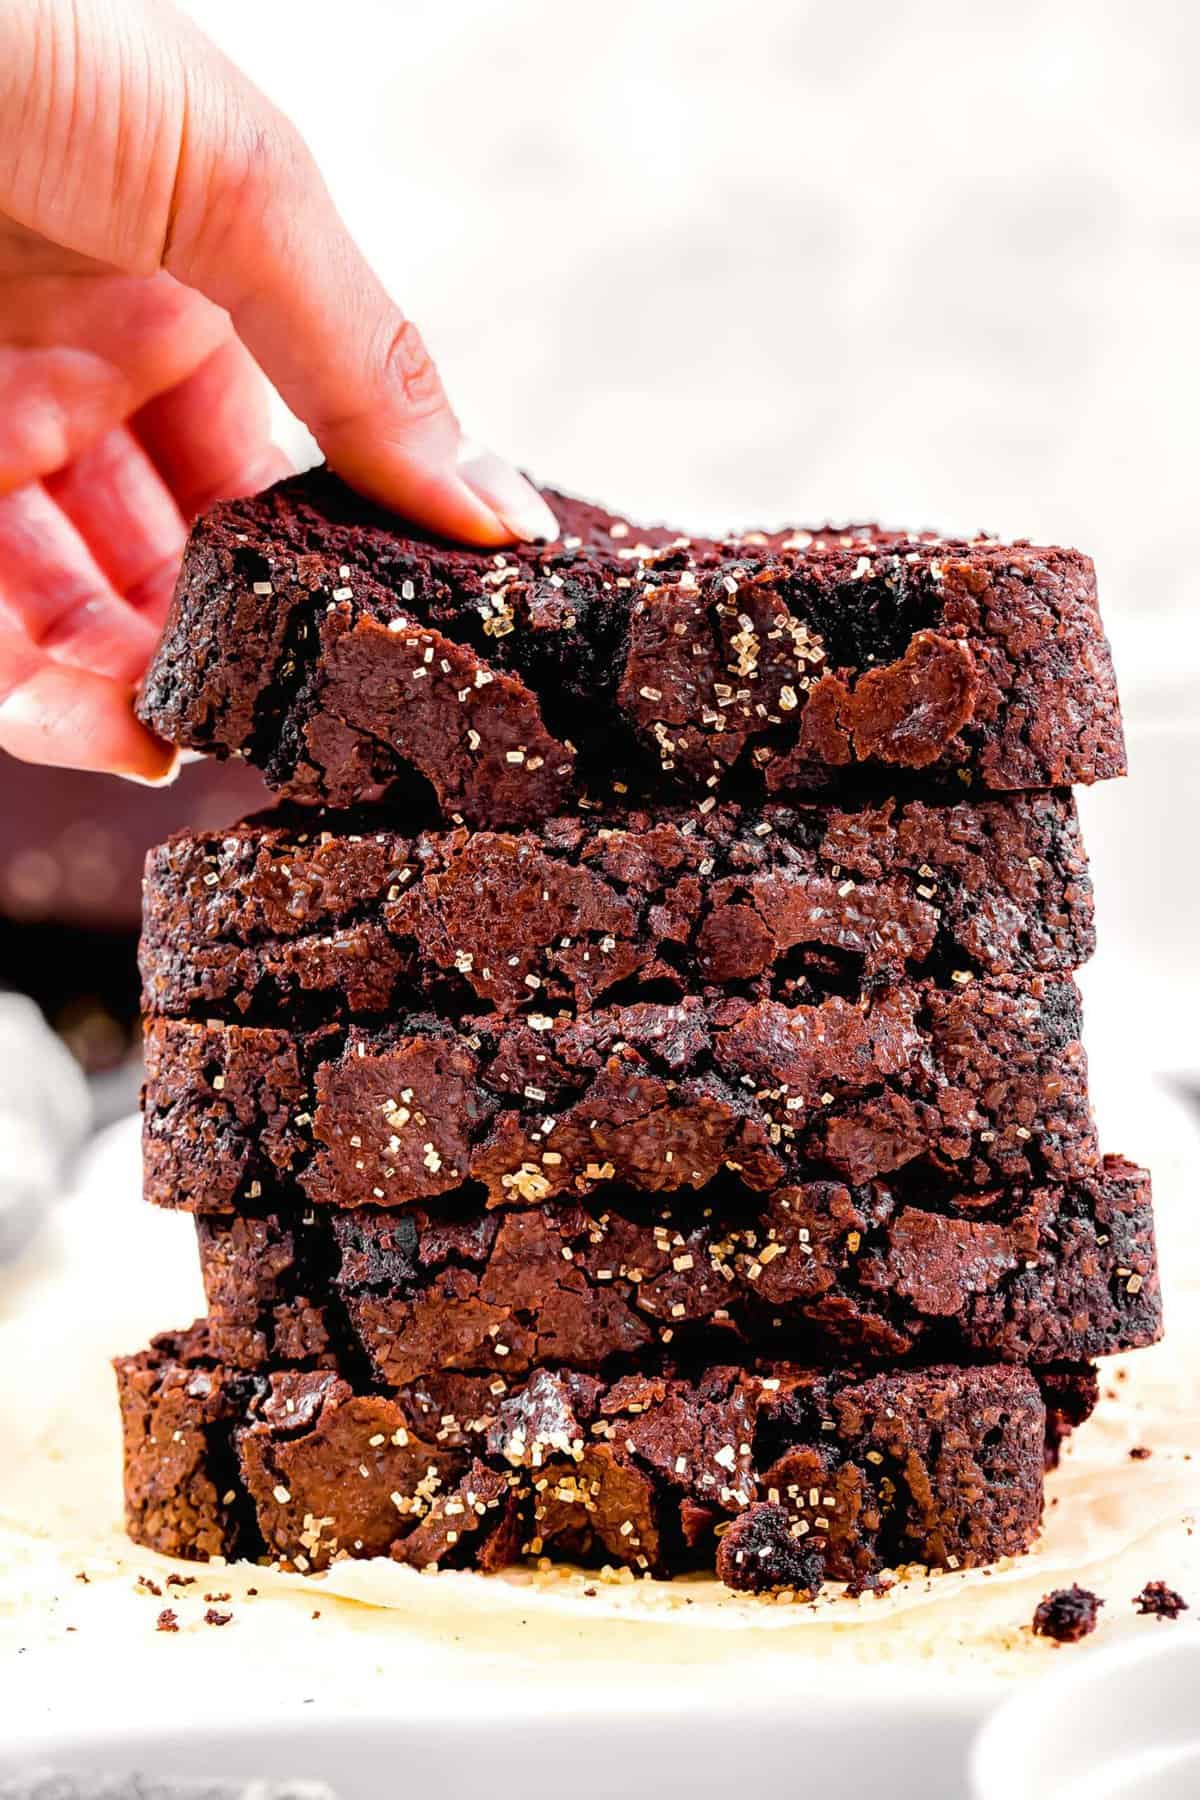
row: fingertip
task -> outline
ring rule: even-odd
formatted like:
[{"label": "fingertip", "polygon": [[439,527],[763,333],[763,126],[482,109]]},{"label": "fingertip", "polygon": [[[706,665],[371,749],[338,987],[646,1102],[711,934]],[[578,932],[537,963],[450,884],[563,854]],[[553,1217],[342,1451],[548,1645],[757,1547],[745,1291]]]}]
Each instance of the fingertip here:
[{"label": "fingertip", "polygon": [[463,439],[457,456],[457,474],[472,493],[488,507],[513,537],[526,542],[555,542],[559,535],[559,524],[550,506],[529,480],[503,458],[470,440]]},{"label": "fingertip", "polygon": [[114,767],[112,773],[127,781],[150,788],[165,788],[173,785],[179,777],[182,765],[182,758],[177,748],[162,742],[146,732],[146,744],[138,746],[138,754],[131,765]]},{"label": "fingertip", "polygon": [[534,486],[504,459],[468,440],[452,456],[420,457],[412,445],[369,448],[361,436],[344,443],[323,443],[329,464],[351,487],[398,515],[454,541],[497,549],[515,542],[555,542],[561,531],[555,515]]},{"label": "fingertip", "polygon": [[512,542],[513,534],[496,513],[459,475],[452,459],[420,456],[411,445],[370,443],[358,434],[346,440],[321,442],[329,465],[347,484],[382,508],[447,539],[496,549]]},{"label": "fingertip", "polygon": [[133,690],[125,683],[53,660],[35,649],[27,647],[22,670],[0,702],[0,747],[17,759],[57,767],[112,773],[151,785],[166,785],[177,773],[178,752],[143,726],[133,712]]}]

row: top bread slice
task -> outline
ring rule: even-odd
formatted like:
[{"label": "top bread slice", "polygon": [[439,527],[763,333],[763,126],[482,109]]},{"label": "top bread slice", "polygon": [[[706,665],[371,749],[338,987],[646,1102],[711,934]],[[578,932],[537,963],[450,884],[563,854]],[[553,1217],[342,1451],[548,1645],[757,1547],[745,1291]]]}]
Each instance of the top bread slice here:
[{"label": "top bread slice", "polygon": [[762,798],[868,789],[873,781],[1005,792],[1092,782],[1125,772],[1118,698],[1089,559],[1074,550],[855,527],[700,539],[635,525],[598,507],[548,491],[562,533],[556,542],[489,553],[436,541],[372,506],[321,467],[251,498],[221,503],[194,526],[164,637],[139,699],[140,718],[181,746],[251,761],[284,796],[339,806],[375,800],[477,826],[524,824],[616,795]]}]

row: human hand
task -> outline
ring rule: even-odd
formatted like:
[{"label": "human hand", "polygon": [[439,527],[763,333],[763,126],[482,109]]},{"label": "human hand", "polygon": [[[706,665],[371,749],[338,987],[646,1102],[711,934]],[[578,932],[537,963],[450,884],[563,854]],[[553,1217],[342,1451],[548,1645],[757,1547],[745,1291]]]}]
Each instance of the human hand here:
[{"label": "human hand", "polygon": [[288,122],[192,26],[159,0],[10,0],[0,11],[0,747],[21,758],[158,779],[174,756],[134,719],[131,702],[168,603],[188,521],[216,499],[261,488],[287,471],[269,436],[260,364],[345,478],[381,502],[442,533],[487,545],[556,534],[555,520],[533,488],[509,464],[465,441],[417,329],[393,304],[347,234],[306,148]]}]

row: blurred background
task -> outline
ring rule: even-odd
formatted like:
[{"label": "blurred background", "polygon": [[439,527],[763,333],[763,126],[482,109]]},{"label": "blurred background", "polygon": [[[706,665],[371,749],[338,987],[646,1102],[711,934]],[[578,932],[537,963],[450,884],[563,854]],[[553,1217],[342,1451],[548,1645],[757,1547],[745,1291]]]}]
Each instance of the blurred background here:
[{"label": "blurred background", "polygon": [[[1100,901],[1101,953],[1088,977],[1095,1092],[1112,1143],[1144,1087],[1140,1071],[1200,1070],[1187,998],[1200,1003],[1195,947],[1200,653],[1195,544],[1200,292],[1200,10],[1169,0],[843,0],[838,6],[791,0],[608,0],[604,7],[487,0],[192,0],[193,15],[304,130],[351,225],[432,346],[468,430],[544,477],[633,512],[692,528],[857,519],[1075,543],[1095,555],[1127,707],[1134,775],[1083,800]],[[60,826],[47,799],[21,800],[25,777],[5,766],[6,856],[26,856],[18,961],[72,886],[60,840],[87,848],[86,889],[98,880],[93,822],[148,843],[200,806],[232,818],[246,803],[199,778],[167,798],[85,778]],[[110,884],[127,913],[98,927],[131,967],[136,854]],[[304,434],[281,414],[282,441],[305,460]],[[30,863],[21,812],[43,836]]]}]

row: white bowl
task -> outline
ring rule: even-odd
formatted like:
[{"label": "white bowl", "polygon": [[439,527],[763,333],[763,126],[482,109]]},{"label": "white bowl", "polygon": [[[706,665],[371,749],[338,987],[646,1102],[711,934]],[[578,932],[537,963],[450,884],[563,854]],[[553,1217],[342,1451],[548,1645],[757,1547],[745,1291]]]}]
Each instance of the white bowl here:
[{"label": "white bowl", "polygon": [[1139,1640],[1099,1652],[1063,1653],[1061,1663],[1036,1682],[1028,1682],[993,1714],[975,1742],[970,1761],[972,1800],[1168,1800],[1194,1800],[1200,1789],[1200,1640],[1183,1634],[1149,1644]]}]

